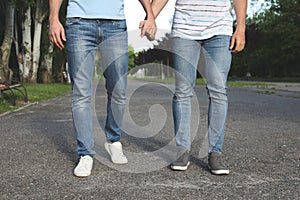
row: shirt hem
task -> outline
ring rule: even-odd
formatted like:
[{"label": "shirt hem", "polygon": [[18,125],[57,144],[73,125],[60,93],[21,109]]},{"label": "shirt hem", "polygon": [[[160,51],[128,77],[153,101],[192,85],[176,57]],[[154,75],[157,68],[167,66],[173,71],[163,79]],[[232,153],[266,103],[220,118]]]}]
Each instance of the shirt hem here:
[{"label": "shirt hem", "polygon": [[121,17],[122,16],[118,17],[105,16],[89,15],[67,15],[67,18],[77,18],[92,19],[105,19],[120,20],[124,20],[126,19],[125,16]]},{"label": "shirt hem", "polygon": [[181,33],[177,33],[171,32],[170,36],[173,37],[177,37],[185,39],[194,40],[205,40],[213,37],[217,35],[225,35],[232,36],[232,33],[224,32],[217,32],[210,34],[209,34],[202,36],[191,36]]}]

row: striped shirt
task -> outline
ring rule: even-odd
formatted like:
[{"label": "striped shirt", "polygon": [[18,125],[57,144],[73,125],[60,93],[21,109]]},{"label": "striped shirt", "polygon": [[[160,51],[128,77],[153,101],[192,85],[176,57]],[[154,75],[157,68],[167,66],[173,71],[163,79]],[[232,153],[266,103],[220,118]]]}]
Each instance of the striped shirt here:
[{"label": "striped shirt", "polygon": [[233,29],[233,19],[230,12],[231,6],[230,0],[176,0],[175,11],[172,27],[171,35],[174,37],[179,37],[187,39],[197,40],[201,40],[210,38],[216,35],[232,35]]}]

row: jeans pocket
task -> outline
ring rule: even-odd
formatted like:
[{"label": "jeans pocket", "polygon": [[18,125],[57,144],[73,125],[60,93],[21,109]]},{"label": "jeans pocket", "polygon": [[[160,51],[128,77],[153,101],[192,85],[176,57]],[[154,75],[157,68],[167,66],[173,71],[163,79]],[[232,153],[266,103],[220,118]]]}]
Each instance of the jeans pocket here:
[{"label": "jeans pocket", "polygon": [[80,22],[81,18],[77,17],[73,17],[71,18],[67,18],[66,23],[65,25],[67,26],[65,27],[70,26],[76,24]]},{"label": "jeans pocket", "polygon": [[128,30],[127,29],[126,21],[124,20],[113,20],[113,23],[112,23],[114,27],[114,28],[123,30],[124,31]]}]

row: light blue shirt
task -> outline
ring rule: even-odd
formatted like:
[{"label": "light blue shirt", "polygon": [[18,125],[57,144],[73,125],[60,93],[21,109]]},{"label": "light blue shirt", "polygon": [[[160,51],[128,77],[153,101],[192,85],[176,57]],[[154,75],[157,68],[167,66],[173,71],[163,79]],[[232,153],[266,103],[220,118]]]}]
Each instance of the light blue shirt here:
[{"label": "light blue shirt", "polygon": [[78,17],[90,19],[125,19],[124,10],[124,0],[69,0],[67,11],[67,17]]}]

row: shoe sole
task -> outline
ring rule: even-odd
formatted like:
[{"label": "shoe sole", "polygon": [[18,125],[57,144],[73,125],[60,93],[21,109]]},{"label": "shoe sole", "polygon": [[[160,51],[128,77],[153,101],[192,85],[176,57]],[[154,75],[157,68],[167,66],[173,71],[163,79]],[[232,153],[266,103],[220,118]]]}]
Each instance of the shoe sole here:
[{"label": "shoe sole", "polygon": [[84,178],[82,177],[87,177],[91,175],[91,171],[90,173],[76,174],[75,173],[73,174],[77,177]]},{"label": "shoe sole", "polygon": [[123,161],[119,162],[121,161],[116,161],[112,159],[112,156],[110,151],[108,147],[108,144],[106,143],[104,144],[105,148],[105,149],[110,156],[111,160],[114,164],[127,164],[128,162],[129,161],[121,162]]},{"label": "shoe sole", "polygon": [[189,161],[186,166],[172,166],[171,164],[170,168],[173,170],[178,171],[183,171],[187,170],[188,167],[190,163]]},{"label": "shoe sole", "polygon": [[228,175],[230,171],[228,170],[210,170],[212,174],[219,175]]}]

